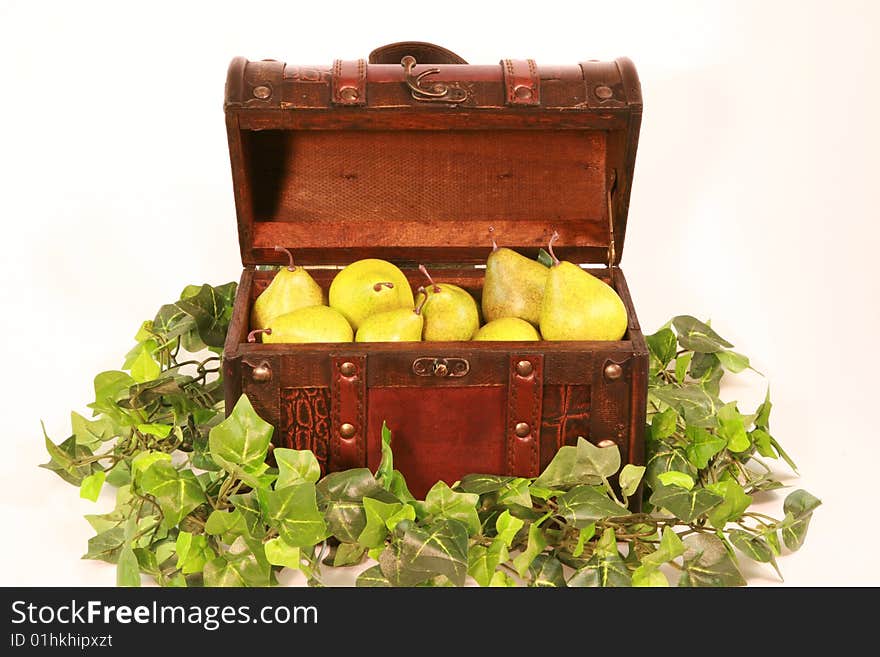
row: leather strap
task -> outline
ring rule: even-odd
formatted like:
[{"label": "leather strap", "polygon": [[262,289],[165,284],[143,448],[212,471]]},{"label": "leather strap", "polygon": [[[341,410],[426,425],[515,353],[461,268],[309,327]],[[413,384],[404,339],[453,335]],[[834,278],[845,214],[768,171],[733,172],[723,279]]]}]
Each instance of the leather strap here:
[{"label": "leather strap", "polygon": [[408,42],[398,42],[382,46],[373,50],[369,55],[369,64],[400,64],[402,58],[407,55],[413,56],[419,64],[468,64],[463,58],[455,53],[445,48],[426,42],[412,41]]},{"label": "leather strap", "polygon": [[334,63],[332,73],[332,103],[340,105],[358,106],[366,104],[366,87],[367,65],[364,59],[354,60],[342,60],[336,59]]},{"label": "leather strap", "polygon": [[331,469],[336,470],[366,466],[366,452],[365,445],[366,423],[365,419],[366,355],[334,355],[332,359],[331,390],[331,432],[330,461]]},{"label": "leather strap", "polygon": [[540,462],[539,437],[541,431],[543,379],[543,355],[515,355],[510,356],[507,426],[507,474],[524,477],[533,477],[538,475]]},{"label": "leather strap", "polygon": [[505,90],[505,97],[507,105],[540,105],[540,80],[537,67],[533,59],[521,60],[504,59],[501,63],[503,71]]}]

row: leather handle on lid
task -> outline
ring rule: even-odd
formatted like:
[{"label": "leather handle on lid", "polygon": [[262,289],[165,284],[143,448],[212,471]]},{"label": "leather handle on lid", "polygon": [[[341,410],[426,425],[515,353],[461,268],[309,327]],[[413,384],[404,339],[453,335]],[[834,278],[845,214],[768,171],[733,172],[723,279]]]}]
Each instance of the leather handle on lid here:
[{"label": "leather handle on lid", "polygon": [[397,42],[385,45],[375,49],[369,54],[368,60],[369,64],[392,64],[399,65],[403,57],[407,55],[412,56],[420,64],[467,64],[468,62],[455,53],[445,48],[426,42],[411,41],[407,42]]}]

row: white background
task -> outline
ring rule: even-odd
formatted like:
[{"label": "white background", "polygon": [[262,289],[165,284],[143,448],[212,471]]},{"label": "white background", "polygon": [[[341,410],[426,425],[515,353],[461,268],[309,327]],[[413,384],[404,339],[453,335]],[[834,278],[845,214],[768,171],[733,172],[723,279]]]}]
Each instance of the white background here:
[{"label": "white background", "polygon": [[[640,72],[645,107],[623,263],[643,327],[650,332],[677,313],[707,317],[767,378],[749,377],[724,393],[750,410],[772,385],[773,432],[800,465],[799,485],[823,499],[802,551],[781,557],[784,584],[767,567],[748,570],[753,585],[879,585],[880,575],[860,558],[880,535],[873,513],[877,475],[878,331],[878,86],[880,2],[527,2],[357,2],[54,3],[0,2],[0,213],[2,244],[0,299],[3,354],[0,560],[2,585],[113,585],[114,567],[79,559],[92,532],[81,515],[110,509],[109,495],[94,505],[38,464],[45,461],[39,421],[57,441],[69,435],[69,410],[87,411],[94,373],[119,367],[139,324],[189,283],[237,281],[240,265],[222,102],[227,64],[236,55],[311,64],[364,56],[377,45],[400,40],[425,40],[445,45],[475,64],[528,56],[548,64],[630,56]],[[762,504],[770,513],[781,514],[781,496]]]}]

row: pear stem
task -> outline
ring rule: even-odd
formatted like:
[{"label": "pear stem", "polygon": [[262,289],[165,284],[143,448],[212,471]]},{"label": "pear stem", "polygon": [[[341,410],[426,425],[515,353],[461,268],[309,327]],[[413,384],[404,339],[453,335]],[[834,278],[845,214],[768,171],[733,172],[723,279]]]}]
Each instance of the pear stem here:
[{"label": "pear stem", "polygon": [[282,252],[286,253],[289,259],[289,263],[287,269],[292,272],[296,270],[296,266],[294,264],[293,256],[291,252],[287,248],[279,246],[275,246],[274,249],[277,252]]},{"label": "pear stem", "polygon": [[257,343],[257,336],[264,333],[270,335],[272,334],[272,330],[270,327],[265,329],[257,329],[250,331],[247,337],[247,341],[250,343]]},{"label": "pear stem", "polygon": [[498,246],[494,238],[493,234],[495,230],[494,227],[490,226],[488,230],[489,234],[492,244],[493,248],[493,252],[497,251],[499,247]]},{"label": "pear stem", "polygon": [[424,306],[428,300],[428,296],[424,287],[420,286],[417,290],[417,294],[422,294],[425,296],[421,302],[413,311],[416,315],[420,315]]},{"label": "pear stem", "polygon": [[395,285],[391,282],[377,282],[373,287],[374,291],[378,292],[380,291],[382,287],[387,287],[385,288],[393,289]]},{"label": "pear stem", "polygon": [[419,270],[427,279],[432,287],[435,293],[439,293],[441,290],[440,286],[434,282],[433,278],[430,275],[424,265],[420,264],[419,266]]},{"label": "pear stem", "polygon": [[553,265],[556,266],[560,264],[560,260],[558,259],[553,250],[553,245],[559,238],[559,233],[555,229],[548,243],[548,251],[553,261]]}]

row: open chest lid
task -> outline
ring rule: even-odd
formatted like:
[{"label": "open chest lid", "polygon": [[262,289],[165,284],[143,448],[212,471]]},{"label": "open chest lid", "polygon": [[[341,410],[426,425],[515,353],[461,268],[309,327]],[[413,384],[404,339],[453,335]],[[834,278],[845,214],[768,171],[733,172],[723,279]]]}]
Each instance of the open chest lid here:
[{"label": "open chest lid", "polygon": [[453,53],[430,43],[396,43],[373,51],[368,61],[337,61],[331,66],[298,66],[272,60],[252,61],[237,57],[230,64],[226,86],[225,107],[242,260],[245,265],[283,264],[287,257],[273,250],[276,245],[291,248],[299,265],[342,265],[364,257],[379,257],[401,264],[484,263],[491,247],[490,226],[499,245],[535,255],[556,230],[561,235],[554,248],[559,257],[581,263],[618,263],[623,245],[642,108],[639,80],[631,60],[589,61],[567,66],[540,66],[532,60],[504,60],[494,65],[470,65]]}]

